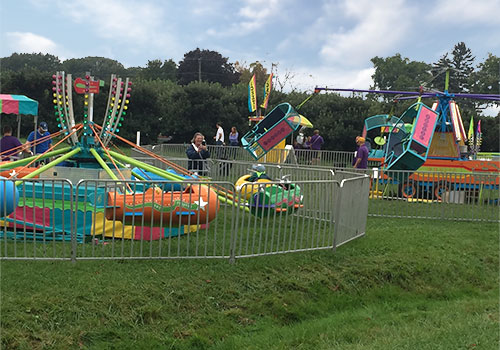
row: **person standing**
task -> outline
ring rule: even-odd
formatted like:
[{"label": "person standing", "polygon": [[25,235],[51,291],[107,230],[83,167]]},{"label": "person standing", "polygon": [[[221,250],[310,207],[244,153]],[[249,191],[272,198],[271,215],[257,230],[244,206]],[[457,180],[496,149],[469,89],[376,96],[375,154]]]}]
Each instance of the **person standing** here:
[{"label": "person standing", "polygon": [[12,136],[12,128],[8,125],[3,126],[3,136],[0,141],[0,145],[1,161],[8,161],[12,158],[17,158],[17,156],[22,150],[22,144],[16,136]]},{"label": "person standing", "polygon": [[[26,144],[29,148],[30,146],[32,151],[35,154],[42,154],[46,152],[50,147],[52,143],[50,136],[51,135],[48,130],[48,126],[46,122],[41,122],[36,132],[32,131],[28,136]],[[36,143],[33,147],[34,142],[32,141],[36,141]],[[42,139],[44,141],[38,141]]]},{"label": "person standing", "polygon": [[225,151],[221,146],[225,146],[224,139],[224,133],[221,122],[217,122],[216,124],[217,132],[216,130],[216,135],[214,136],[215,144],[216,146],[220,146],[215,148],[215,152],[214,155],[215,159],[226,159],[225,155]]},{"label": "person standing", "polygon": [[189,160],[188,163],[188,170],[193,172],[201,176],[206,176],[206,168],[205,164],[207,158],[210,158],[210,153],[207,149],[206,143],[203,134],[198,132],[194,134],[191,144],[187,149],[186,153]]},{"label": "person standing", "polygon": [[239,146],[239,134],[235,126],[233,126],[229,135],[229,142],[230,146]]},{"label": "person standing", "polygon": [[367,169],[368,163],[368,156],[369,152],[367,147],[365,143],[365,138],[359,136],[357,137],[356,138],[356,144],[358,145],[358,149],[354,160],[354,168],[357,169]]},{"label": "person standing", "polygon": [[219,122],[216,123],[217,132],[216,130],[216,135],[214,136],[215,144],[218,145],[224,145],[224,132],[222,126],[223,125]]},{"label": "person standing", "polygon": [[296,138],[296,142],[298,146],[297,148],[304,148],[305,137],[304,134],[301,128],[301,132],[300,130],[299,133]]},{"label": "person standing", "polygon": [[320,160],[320,153],[321,147],[324,142],[324,140],[320,134],[318,129],[314,130],[313,135],[310,140],[310,149],[313,150],[312,159],[311,163],[314,164],[319,164]]}]

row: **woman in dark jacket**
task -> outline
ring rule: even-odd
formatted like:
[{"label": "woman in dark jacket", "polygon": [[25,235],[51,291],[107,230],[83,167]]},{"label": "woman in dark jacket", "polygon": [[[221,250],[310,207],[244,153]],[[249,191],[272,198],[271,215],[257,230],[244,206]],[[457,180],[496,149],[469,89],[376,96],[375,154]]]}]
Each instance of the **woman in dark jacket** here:
[{"label": "woman in dark jacket", "polygon": [[186,153],[189,159],[188,164],[188,170],[196,173],[201,176],[203,176],[206,174],[205,165],[205,159],[210,158],[210,153],[207,149],[206,143],[204,137],[201,133],[197,132],[193,137],[191,145],[187,148]]}]

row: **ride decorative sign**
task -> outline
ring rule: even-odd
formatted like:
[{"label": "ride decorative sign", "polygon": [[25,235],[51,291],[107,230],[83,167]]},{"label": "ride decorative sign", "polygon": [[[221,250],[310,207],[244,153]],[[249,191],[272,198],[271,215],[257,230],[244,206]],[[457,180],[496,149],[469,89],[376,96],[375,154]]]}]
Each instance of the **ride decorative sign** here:
[{"label": "ride decorative sign", "polygon": [[289,124],[284,120],[276,125],[270,130],[263,135],[258,141],[259,145],[267,152],[268,151],[275,146],[290,134],[293,130]]},{"label": "ride decorative sign", "polygon": [[93,81],[87,80],[80,78],[76,78],[74,82],[74,87],[76,94],[93,93],[99,93],[100,81]]},{"label": "ride decorative sign", "polygon": [[416,125],[413,139],[418,142],[425,147],[429,147],[430,141],[432,136],[434,132],[435,126],[437,119],[437,113],[430,109],[423,106],[419,112],[417,123]]}]

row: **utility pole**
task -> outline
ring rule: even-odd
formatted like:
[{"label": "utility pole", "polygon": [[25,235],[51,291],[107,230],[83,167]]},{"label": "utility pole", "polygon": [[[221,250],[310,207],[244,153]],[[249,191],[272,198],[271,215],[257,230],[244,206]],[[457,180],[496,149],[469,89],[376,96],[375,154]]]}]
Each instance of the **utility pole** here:
[{"label": "utility pole", "polygon": [[202,58],[200,56],[198,59],[198,79],[201,84],[201,62]]}]

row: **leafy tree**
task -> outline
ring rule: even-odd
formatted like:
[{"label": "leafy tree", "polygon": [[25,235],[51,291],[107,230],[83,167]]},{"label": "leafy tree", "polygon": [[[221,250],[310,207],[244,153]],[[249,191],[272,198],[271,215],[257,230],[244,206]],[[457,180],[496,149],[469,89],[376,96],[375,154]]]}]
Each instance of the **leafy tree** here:
[{"label": "leafy tree", "polygon": [[452,60],[448,58],[448,53],[445,53],[438,61],[432,65],[431,73],[433,77],[432,80],[432,87],[433,87],[441,91],[445,90],[445,72],[451,70],[452,66]]},{"label": "leafy tree", "polygon": [[489,52],[488,58],[477,66],[478,70],[473,73],[472,83],[472,89],[474,93],[496,94],[500,94],[500,57],[494,55]]},{"label": "leafy tree", "polygon": [[266,68],[258,61],[255,62],[250,64],[248,68],[238,62],[235,63],[235,69],[240,75],[240,82],[247,84],[255,73],[257,84],[264,86],[265,83],[268,77],[268,73]]},{"label": "leafy tree", "polygon": [[139,77],[141,73],[144,68],[140,67],[130,67],[126,69],[126,71],[125,75],[130,78],[134,79]]},{"label": "leafy tree", "polygon": [[448,59],[448,53],[444,54],[433,66],[432,72],[433,74],[433,86],[444,92],[445,86],[445,82],[444,73],[448,70],[450,71],[449,86],[448,90],[451,92],[470,92],[472,83],[471,76],[474,70],[474,66],[473,65],[475,58],[472,54],[471,50],[467,48],[464,42],[457,43],[452,52],[452,57]]},{"label": "leafy tree", "polygon": [[50,54],[44,54],[40,53],[34,54],[20,53],[22,54],[14,53],[8,57],[1,58],[1,62],[0,66],[2,71],[6,71],[9,70],[13,71],[18,72],[24,69],[36,69],[42,72],[55,72],[61,68],[61,63],[58,57]]},{"label": "leafy tree", "polygon": [[452,82],[456,86],[456,90],[451,91],[466,92],[470,91],[471,83],[471,75],[474,70],[474,66],[473,66],[475,58],[472,54],[471,50],[467,48],[464,42],[459,42],[461,43],[456,44],[452,53],[453,57],[452,62],[455,74],[452,74],[454,78]]},{"label": "leafy tree", "polygon": [[215,51],[205,50],[201,50],[198,48],[185,54],[183,59],[179,64],[177,72],[177,79],[180,85],[186,85],[194,81],[217,82],[224,86],[231,86],[231,85],[239,82],[239,73],[236,72],[233,65],[224,57],[219,53]]},{"label": "leafy tree", "polygon": [[[125,69],[116,61],[94,57],[66,61],[66,71],[77,77],[89,70],[97,77],[108,83],[104,74],[117,73],[122,76],[134,76],[130,106],[120,131],[120,135],[131,140],[135,139],[136,131],[141,131],[143,143],[153,143],[160,132],[165,135],[173,136],[173,142],[179,143],[188,142],[196,131],[202,131],[210,143],[215,132],[215,122],[222,121],[226,135],[231,126],[236,126],[241,135],[248,131],[247,80],[242,83],[225,86],[219,83],[194,81],[186,85],[180,85],[170,80],[156,77],[162,75],[162,69],[172,65],[172,61],[151,60],[146,68],[136,67]],[[364,120],[371,115],[388,113],[392,110],[394,115],[400,115],[412,101],[401,101],[395,105],[375,99],[362,98],[358,96],[344,97],[338,94],[318,95],[309,101],[300,109],[300,113],[309,118],[325,139],[324,149],[353,151],[355,147],[353,139],[362,132]],[[57,130],[53,109],[51,83],[53,71],[63,69],[33,68],[29,63],[25,66],[20,65],[8,70],[3,66],[0,78],[2,93],[26,95],[39,101],[39,118],[48,122],[51,131]],[[389,58],[375,58],[378,89],[405,89],[416,86],[427,79],[430,66],[417,62],[412,62],[397,55]],[[498,57],[490,55],[486,61],[478,65],[476,72],[471,73],[471,87],[473,92],[496,93],[498,88]],[[465,124],[470,116],[474,116],[474,120],[482,120],[483,138],[482,151],[498,151],[499,116],[494,118],[478,117],[478,112],[465,109],[463,101],[459,100]],[[275,81],[276,88],[270,95],[269,110],[281,102],[289,102],[295,107],[311,95],[296,91],[285,93]],[[101,125],[104,115],[108,86],[104,85],[103,92],[94,96],[94,121]],[[76,122],[81,121],[83,112],[83,94],[73,96]],[[33,118],[23,118],[21,134],[25,136],[33,127]],[[250,68],[237,64],[235,74],[247,74],[241,67],[248,69],[248,80],[252,72]],[[258,61],[251,68],[257,71],[266,72]],[[395,62],[397,74],[391,73],[390,62]],[[32,55],[38,60],[48,59],[42,55]],[[97,61],[100,74],[92,69]],[[452,61],[445,54],[444,58],[449,60],[449,67],[454,67]],[[10,123],[9,116],[2,115],[2,123],[5,118]],[[29,55],[19,55],[28,62]],[[444,83],[444,77],[433,81]],[[158,67],[159,74],[153,72]],[[142,76],[143,69],[148,72]],[[280,82],[285,82],[286,75]]]},{"label": "leafy tree", "polygon": [[162,104],[160,97],[163,89],[161,84],[155,82],[139,80],[133,84],[130,107],[124,119],[122,131],[121,129],[119,135],[130,140],[135,140],[137,130],[141,132],[141,142],[146,143],[151,143],[155,142],[159,132],[161,132],[160,119],[162,115]]},{"label": "leafy tree", "polygon": [[177,68],[176,64],[172,59],[166,60],[163,62],[159,59],[155,59],[157,60],[152,60],[148,61],[146,68],[142,69],[140,73],[139,72],[139,77],[148,80],[153,80],[158,79],[176,81],[176,72]]},{"label": "leafy tree", "polygon": [[63,62],[63,68],[66,73],[71,73],[74,78],[85,76],[86,72],[90,72],[95,79],[108,80],[113,73],[121,76],[125,76],[126,70],[122,64],[118,61],[102,57],[84,57],[86,58],[70,59]]},{"label": "leafy tree", "polygon": [[229,132],[230,127],[235,126],[242,137],[250,128],[248,124],[248,117],[247,96],[248,92],[246,84],[236,84],[223,90],[224,94],[221,99],[222,105],[221,117],[219,121],[221,121],[225,127],[225,131]]},{"label": "leafy tree", "polygon": [[[6,72],[2,72],[1,79],[1,93],[25,95],[39,102],[38,111],[39,121],[47,121],[51,130],[55,130],[56,122],[53,112],[53,100],[51,88],[51,72],[42,72],[37,69],[33,69],[29,67],[25,67],[20,71],[15,72],[11,71]],[[30,117],[22,117],[21,130],[21,135],[27,135],[33,128],[33,119]]]},{"label": "leafy tree", "polygon": [[[481,152],[499,152],[500,150],[499,140],[500,130],[500,122],[499,124],[500,113],[495,117],[480,117],[481,122],[482,142],[480,148]],[[476,123],[475,127],[478,125]]]},{"label": "leafy tree", "polygon": [[222,121],[225,127],[222,99],[224,92],[221,85],[204,83],[193,82],[184,88],[186,93],[189,109],[184,110],[184,114],[182,118],[184,124],[189,127],[184,129],[189,133],[185,135],[187,140],[190,140],[195,131],[199,131],[203,133],[210,144],[213,140],[211,136],[215,135],[215,122]]},{"label": "leafy tree", "polygon": [[[430,80],[431,76],[429,72],[431,67],[427,63],[415,61],[411,61],[407,58],[402,58],[400,54],[397,54],[391,57],[383,58],[377,56],[371,59],[375,69],[375,72],[372,76],[374,83],[374,88],[384,90],[409,91],[410,90],[418,91],[419,86]],[[391,99],[395,96],[386,95],[383,97],[387,100]]]},{"label": "leafy tree", "polygon": [[[449,82],[448,91],[458,93],[465,93],[470,92],[473,84],[473,74],[474,69],[473,64],[475,58],[463,42],[456,44],[450,58],[448,58],[448,52],[434,65],[433,70],[434,77],[433,84],[439,91],[444,91],[445,87],[445,75],[446,71],[450,71],[449,78]],[[477,117],[478,113],[476,102],[466,99],[461,99],[459,102],[462,116],[472,116]]]}]

